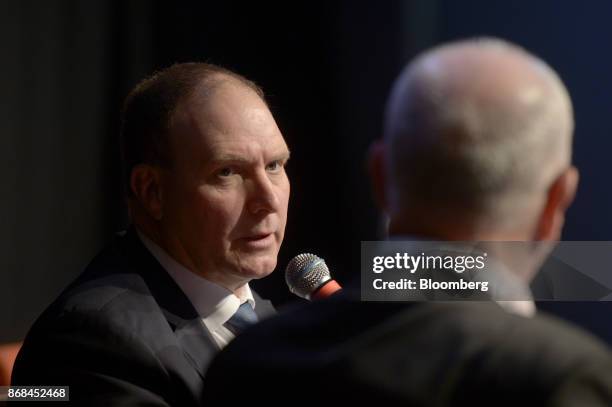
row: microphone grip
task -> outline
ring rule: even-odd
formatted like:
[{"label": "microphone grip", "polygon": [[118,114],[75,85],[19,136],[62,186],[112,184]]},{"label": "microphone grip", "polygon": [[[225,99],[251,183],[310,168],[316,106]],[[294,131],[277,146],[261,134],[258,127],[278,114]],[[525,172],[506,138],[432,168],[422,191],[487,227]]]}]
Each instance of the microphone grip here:
[{"label": "microphone grip", "polygon": [[326,298],[341,290],[342,288],[335,280],[331,279],[326,282],[313,293],[311,295],[311,300],[317,300]]}]

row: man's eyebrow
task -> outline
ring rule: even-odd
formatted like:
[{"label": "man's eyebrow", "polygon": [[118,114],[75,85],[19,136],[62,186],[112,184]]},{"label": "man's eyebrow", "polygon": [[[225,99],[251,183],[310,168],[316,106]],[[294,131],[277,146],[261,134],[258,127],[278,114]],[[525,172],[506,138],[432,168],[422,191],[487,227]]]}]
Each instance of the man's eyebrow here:
[{"label": "man's eyebrow", "polygon": [[[207,161],[212,164],[234,163],[245,164],[252,162],[241,155],[223,153],[212,157]],[[278,160],[282,159],[287,160],[290,158],[290,151],[287,149],[283,149],[269,155],[269,157],[272,157],[272,160]]]},{"label": "man's eyebrow", "polygon": [[239,155],[227,154],[219,154],[221,155],[214,156],[208,161],[211,163],[226,163],[230,162],[237,163],[247,163],[251,160],[246,159],[243,157]]}]

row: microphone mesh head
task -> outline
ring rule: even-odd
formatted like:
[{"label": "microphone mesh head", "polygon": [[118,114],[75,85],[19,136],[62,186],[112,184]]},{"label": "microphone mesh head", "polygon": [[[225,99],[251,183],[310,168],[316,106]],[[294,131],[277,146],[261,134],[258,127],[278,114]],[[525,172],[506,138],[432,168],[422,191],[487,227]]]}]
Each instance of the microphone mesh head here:
[{"label": "microphone mesh head", "polygon": [[305,253],[297,256],[292,259],[286,267],[285,279],[290,291],[298,296],[306,299],[310,299],[310,295],[331,278],[329,270],[323,259],[313,254]]}]

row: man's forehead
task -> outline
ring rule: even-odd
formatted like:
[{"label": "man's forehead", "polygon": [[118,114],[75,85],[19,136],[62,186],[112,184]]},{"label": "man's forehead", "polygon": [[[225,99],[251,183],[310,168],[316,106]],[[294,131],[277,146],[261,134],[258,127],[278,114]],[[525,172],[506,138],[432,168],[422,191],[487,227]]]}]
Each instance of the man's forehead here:
[{"label": "man's forehead", "polygon": [[242,99],[246,99],[254,105],[262,105],[267,108],[266,103],[257,92],[246,84],[241,82],[237,79],[227,75],[219,73],[203,79],[184,97],[179,102],[174,110],[172,121],[175,122],[183,120],[189,116],[206,114],[210,114],[220,109],[227,108],[227,99],[232,97]]},{"label": "man's forehead", "polygon": [[235,80],[218,85],[216,90],[206,94],[195,95],[182,103],[175,113],[172,123],[172,128],[180,138],[181,133],[186,136],[190,135],[199,140],[199,143],[212,144],[226,144],[234,142],[247,142],[251,139],[265,139],[266,144],[285,144],[282,136],[273,117],[266,104],[256,92]]},{"label": "man's forehead", "polygon": [[258,148],[265,152],[274,151],[287,151],[286,143],[270,112],[266,109],[246,107],[237,112],[228,111],[220,117],[209,118],[204,116],[192,122],[193,135],[198,139],[198,144],[212,155],[219,155],[224,154],[228,151],[240,151]]},{"label": "man's forehead", "polygon": [[265,140],[249,139],[240,140],[236,139],[219,137],[213,140],[208,140],[203,147],[208,160],[219,161],[237,161],[250,160],[261,155],[265,158],[284,158],[289,156],[289,149],[283,138],[279,132],[278,137],[269,138]]},{"label": "man's forehead", "polygon": [[225,162],[258,162],[262,160],[266,160],[286,159],[289,155],[289,150],[283,137],[278,129],[274,133],[266,135],[258,135],[251,132],[245,133],[225,133],[216,129],[210,129],[205,133],[200,133],[195,137],[186,137],[190,139],[180,148],[183,150],[187,149],[191,151],[185,153],[192,156],[194,160],[206,165],[214,163]]}]

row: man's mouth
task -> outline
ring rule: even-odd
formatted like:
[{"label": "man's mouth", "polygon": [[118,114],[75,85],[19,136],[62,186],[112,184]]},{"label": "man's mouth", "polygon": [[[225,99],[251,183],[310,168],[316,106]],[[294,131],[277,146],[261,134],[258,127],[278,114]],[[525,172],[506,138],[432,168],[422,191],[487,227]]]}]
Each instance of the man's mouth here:
[{"label": "man's mouth", "polygon": [[249,235],[239,239],[248,247],[254,249],[262,249],[267,248],[274,243],[274,233],[258,233],[256,234]]}]

